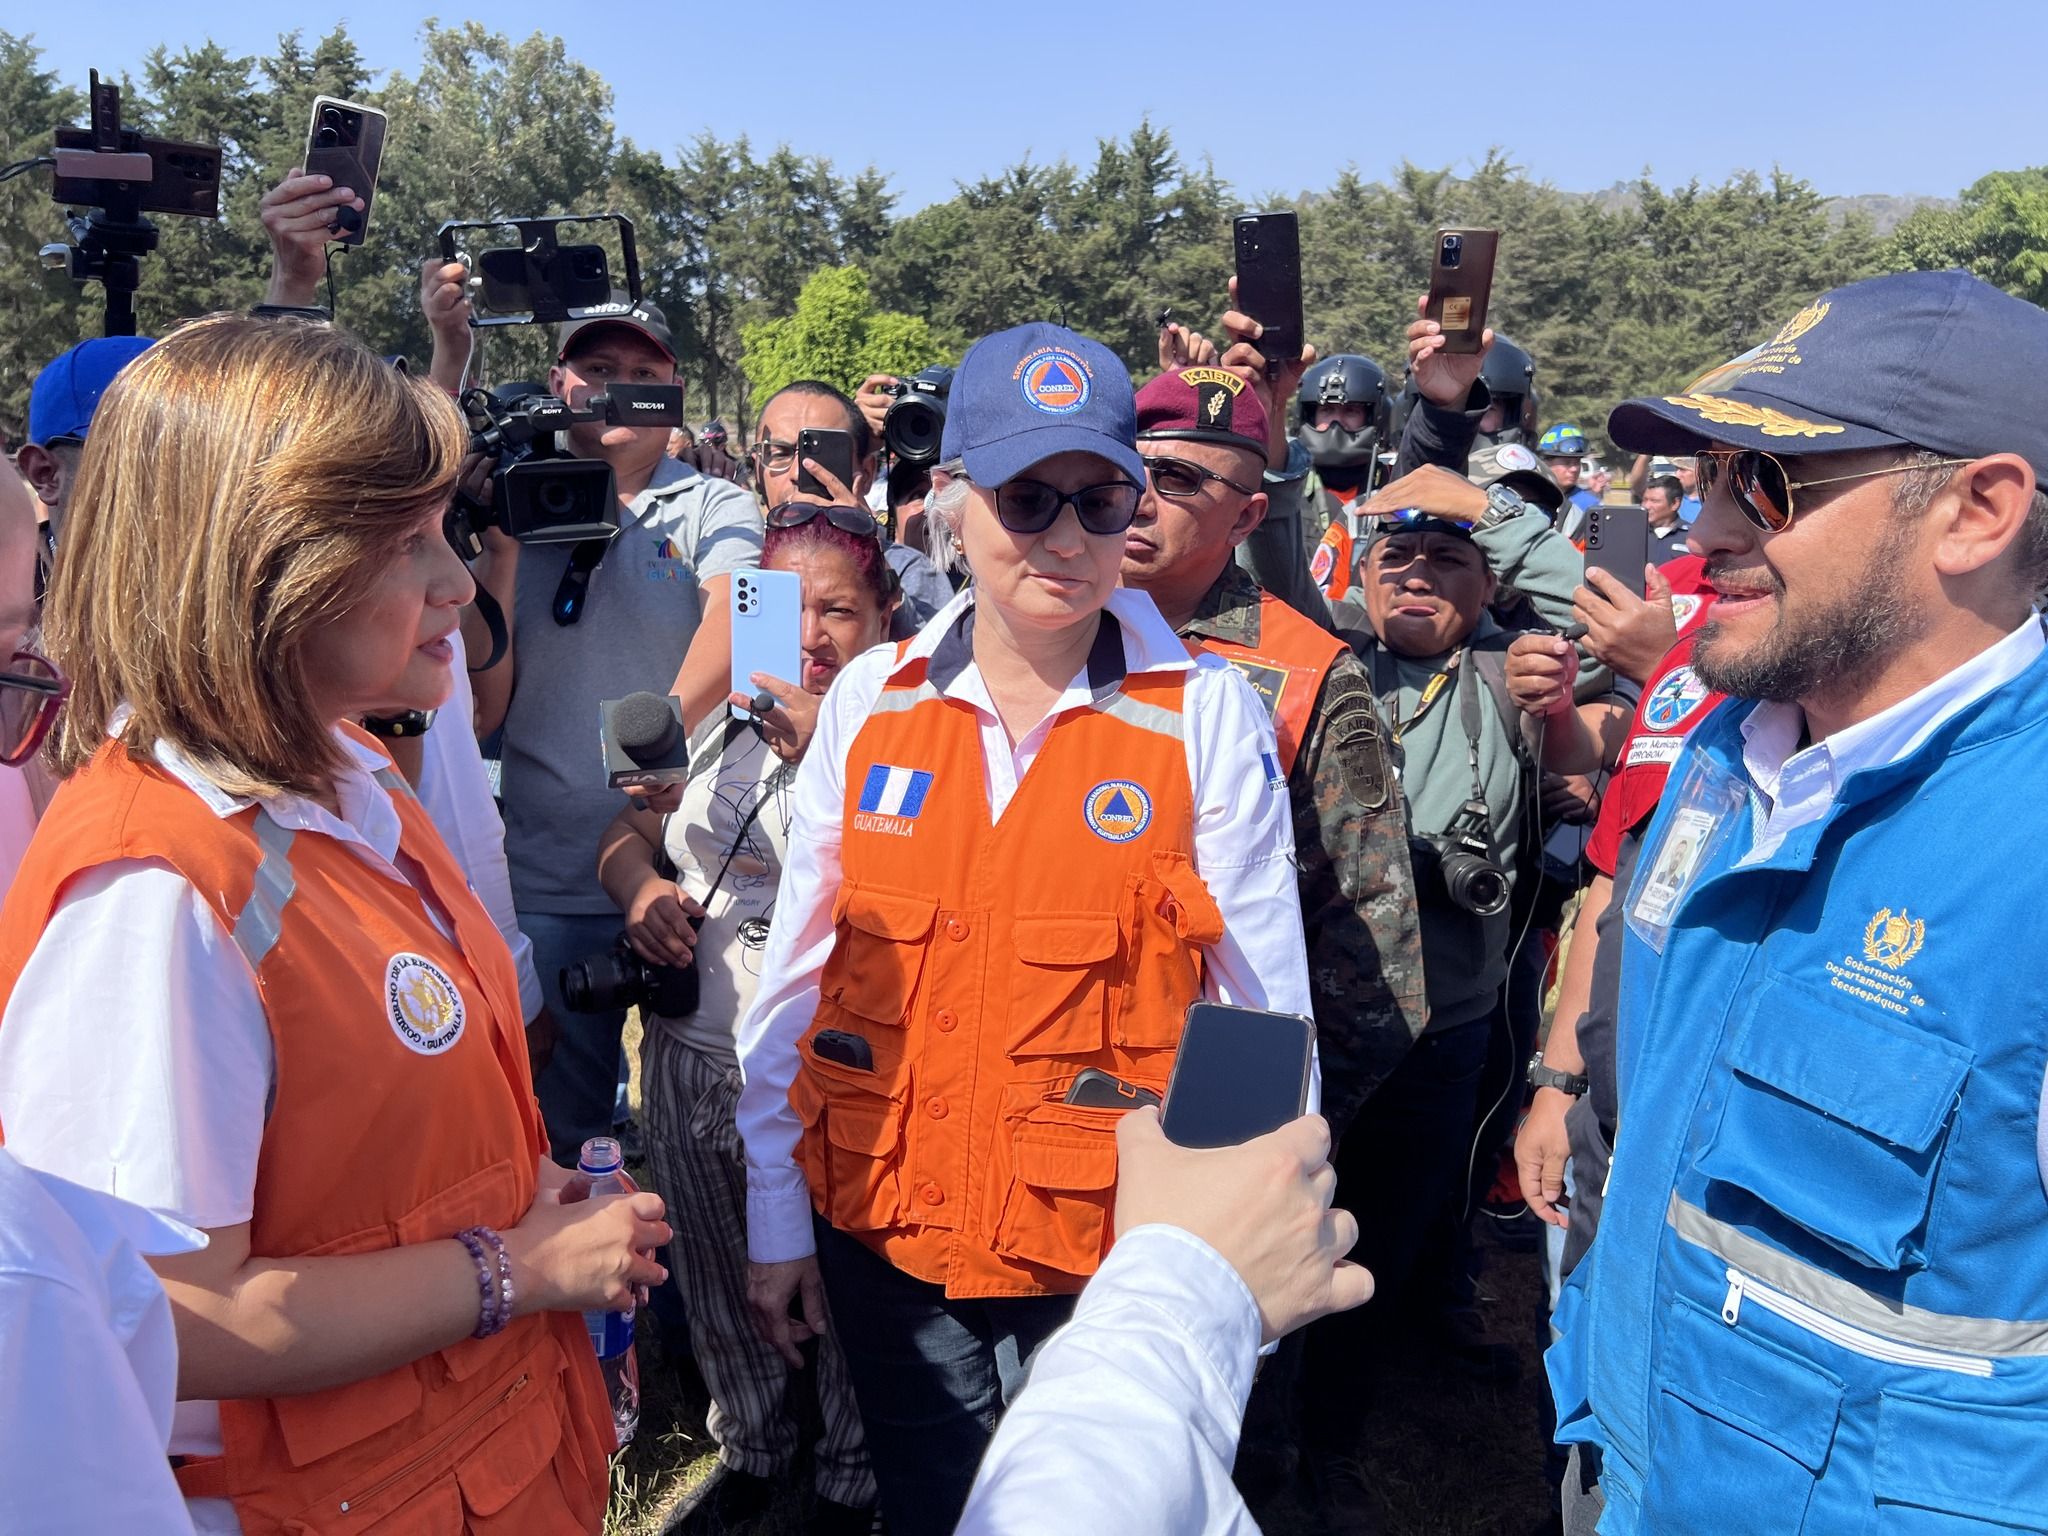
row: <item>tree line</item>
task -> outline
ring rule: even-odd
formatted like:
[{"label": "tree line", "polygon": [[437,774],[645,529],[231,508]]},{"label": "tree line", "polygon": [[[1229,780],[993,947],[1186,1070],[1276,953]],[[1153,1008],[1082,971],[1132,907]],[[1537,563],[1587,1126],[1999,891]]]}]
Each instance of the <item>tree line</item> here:
[{"label": "tree line", "polygon": [[[1592,199],[1554,189],[1496,152],[1464,174],[1405,163],[1383,181],[1346,168],[1328,187],[1283,197],[1235,189],[1147,121],[1099,145],[1092,164],[1021,162],[901,217],[884,168],[845,172],[820,155],[705,134],[664,154],[618,134],[608,84],[547,35],[515,40],[481,26],[426,23],[415,68],[379,74],[342,27],[311,43],[291,32],[268,57],[237,57],[215,45],[151,53],[123,85],[128,125],[223,146],[223,219],[160,218],[161,250],[146,261],[136,310],[144,334],[160,334],[183,316],[257,301],[270,258],[256,203],[300,157],[315,94],[367,101],[388,112],[391,125],[367,242],[331,265],[339,318],[382,352],[426,355],[416,276],[443,221],[616,211],[634,219],[644,285],[673,326],[694,417],[741,425],[761,385],[811,361],[809,336],[837,371],[951,360],[978,334],[1027,319],[1056,319],[1111,344],[1138,372],[1152,367],[1161,310],[1203,328],[1214,322],[1231,268],[1230,219],[1251,206],[1300,212],[1307,330],[1319,350],[1364,352],[1398,376],[1403,331],[1426,279],[1433,231],[1456,223],[1504,230],[1491,319],[1535,356],[1545,421],[1575,419],[1596,432],[1615,399],[1670,389],[1764,337],[1817,291],[1879,271],[1961,264],[2038,303],[2048,302],[2048,167],[1993,173],[1963,192],[1955,207],[1921,209],[1886,238],[1855,212],[1843,218],[1809,184],[1782,170],[1666,189],[1645,174],[1619,198]],[[0,184],[0,436],[18,441],[35,369],[99,323],[100,296],[40,270],[35,251],[64,233],[42,172]],[[83,121],[83,91],[44,68],[33,40],[0,30],[0,165],[46,153],[53,128]],[[511,327],[485,338],[482,364],[493,381],[534,376],[549,357],[545,336]]]}]

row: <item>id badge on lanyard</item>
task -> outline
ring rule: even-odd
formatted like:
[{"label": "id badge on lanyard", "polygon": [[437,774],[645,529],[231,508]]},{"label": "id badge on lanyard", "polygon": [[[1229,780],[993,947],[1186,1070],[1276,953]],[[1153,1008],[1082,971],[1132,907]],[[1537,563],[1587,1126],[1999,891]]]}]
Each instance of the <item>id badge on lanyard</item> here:
[{"label": "id badge on lanyard", "polygon": [[1665,823],[1660,838],[1638,861],[1627,899],[1626,922],[1631,931],[1662,955],[1674,916],[1701,875],[1748,812],[1748,795],[1741,781],[1695,747],[1676,793],[1676,809]]}]

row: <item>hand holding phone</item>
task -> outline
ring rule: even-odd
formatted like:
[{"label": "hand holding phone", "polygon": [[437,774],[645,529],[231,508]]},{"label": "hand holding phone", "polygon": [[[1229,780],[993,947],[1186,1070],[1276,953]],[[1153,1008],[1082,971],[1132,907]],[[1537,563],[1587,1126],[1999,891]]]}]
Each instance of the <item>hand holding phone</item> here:
[{"label": "hand holding phone", "polygon": [[[802,579],[795,573],[747,567],[733,573],[729,594],[731,646],[731,692],[755,699],[761,691],[750,680],[756,672],[796,686],[802,683]],[[745,718],[751,711],[732,704],[729,709],[734,718]]]},{"label": "hand holding phone", "polygon": [[[844,430],[806,428],[799,431],[797,446],[796,488],[799,494],[827,504],[851,504],[855,474],[852,434]],[[843,495],[827,487],[806,465],[806,461],[814,463],[834,477],[844,489]]]},{"label": "hand holding phone", "polygon": [[1190,1005],[1162,1106],[1162,1126],[1168,1139],[1183,1147],[1206,1148],[1236,1145],[1281,1127],[1305,1114],[1312,1072],[1315,1031],[1313,1020],[1303,1016],[1203,1002]]},{"label": "hand holding phone", "polygon": [[387,125],[386,113],[373,107],[323,95],[315,98],[303,165],[306,174],[330,176],[334,188],[351,188],[362,206],[344,204],[333,209],[330,241],[356,247],[364,242],[383,152]]},{"label": "hand holding phone", "polygon": [[1647,513],[1641,506],[1618,507],[1596,506],[1589,509],[1585,555],[1586,570],[1605,570],[1638,598],[1644,595],[1645,570],[1649,562],[1649,533]]},{"label": "hand holding phone", "polygon": [[1259,323],[1262,331],[1255,343],[1271,370],[1274,365],[1298,362],[1305,340],[1297,215],[1290,211],[1239,216],[1234,222],[1236,309]]}]

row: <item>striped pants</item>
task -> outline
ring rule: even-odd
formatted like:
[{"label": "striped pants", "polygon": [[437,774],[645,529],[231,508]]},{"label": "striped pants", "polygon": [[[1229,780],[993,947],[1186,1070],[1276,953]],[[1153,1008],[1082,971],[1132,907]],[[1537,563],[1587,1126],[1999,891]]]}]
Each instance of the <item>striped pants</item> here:
[{"label": "striped pants", "polygon": [[[642,1116],[650,1173],[674,1227],[673,1272],[687,1306],[693,1352],[711,1396],[708,1426],[724,1465],[747,1474],[772,1478],[786,1474],[798,1447],[798,1427],[787,1401],[791,1369],[778,1353],[759,1337],[746,1304],[745,1176],[735,1117],[741,1082],[739,1070],[681,1041],[673,1030],[649,1019],[642,1048]],[[858,1507],[873,1504],[877,1490],[865,1451],[862,1428],[835,1331],[818,1340],[816,1376],[824,1432],[814,1451],[816,1490],[823,1498]]]}]

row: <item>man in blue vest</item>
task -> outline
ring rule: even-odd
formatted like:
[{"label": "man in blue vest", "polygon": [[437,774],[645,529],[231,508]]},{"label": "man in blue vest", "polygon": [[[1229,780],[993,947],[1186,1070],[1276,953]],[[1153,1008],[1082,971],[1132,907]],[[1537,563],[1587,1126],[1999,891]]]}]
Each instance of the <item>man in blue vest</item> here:
[{"label": "man in blue vest", "polygon": [[1574,1468],[1564,1492],[1567,1532],[1789,1532],[2048,1531],[2048,1140],[2041,1139],[2048,1014],[2027,922],[2048,900],[2035,851],[2048,837],[2048,665],[2035,603],[2048,566],[2048,314],[1960,272],[1891,275],[1831,291],[1803,310],[1714,392],[1624,402],[1609,435],[1631,451],[1698,456],[1703,509],[1690,537],[1718,599],[1692,659],[1700,684],[1731,696],[1687,741],[1625,893],[1616,1147],[1599,1234],[1560,1302],[1549,1370]]}]

